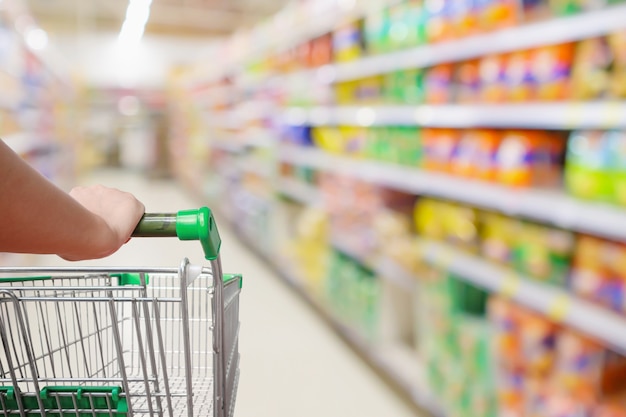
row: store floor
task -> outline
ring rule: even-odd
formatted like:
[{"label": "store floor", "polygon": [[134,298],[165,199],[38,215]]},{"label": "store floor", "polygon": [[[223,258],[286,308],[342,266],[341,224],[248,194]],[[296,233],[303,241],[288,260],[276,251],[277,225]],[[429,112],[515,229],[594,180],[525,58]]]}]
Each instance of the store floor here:
[{"label": "store floor", "polygon": [[[222,251],[224,270],[231,272],[241,272],[245,276],[241,304],[241,374],[236,410],[236,417],[408,417],[417,415],[295,294],[261,261],[242,246],[225,224],[220,229],[223,241]],[[163,212],[195,207],[202,204],[173,182],[147,180],[131,172],[106,170],[97,172],[83,179],[82,183],[100,183],[133,192],[145,203],[148,211]],[[92,265],[148,266],[177,266],[183,257],[189,257],[192,261],[202,262],[201,246],[195,242],[180,242],[174,239],[134,239],[118,252],[105,260],[85,262]],[[37,263],[49,265],[60,263],[56,257],[38,257]]]}]

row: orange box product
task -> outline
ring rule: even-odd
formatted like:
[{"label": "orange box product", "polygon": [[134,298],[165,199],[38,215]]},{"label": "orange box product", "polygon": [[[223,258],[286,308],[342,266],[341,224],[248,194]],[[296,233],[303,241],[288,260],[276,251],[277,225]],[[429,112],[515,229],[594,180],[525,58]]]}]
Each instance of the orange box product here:
[{"label": "orange box product", "polygon": [[534,131],[518,130],[505,132],[496,156],[496,180],[505,185],[517,187],[527,187],[531,186],[550,187],[560,184],[561,174],[558,162],[564,146],[564,141],[559,141],[557,137],[542,131]]},{"label": "orange box product", "polygon": [[545,317],[528,312],[525,312],[519,316],[520,324],[520,334],[525,373],[532,377],[544,378],[548,376],[552,370],[555,360],[555,340],[558,328],[555,324],[548,321]]},{"label": "orange box product", "polygon": [[558,45],[548,46],[536,49],[531,52],[531,63],[532,77],[536,87],[535,92],[535,99],[549,101],[564,100],[570,98],[571,92],[570,75],[574,56],[575,44],[570,43]]},{"label": "orange box product", "polygon": [[424,156],[423,163],[423,168],[427,170],[436,171],[449,172],[451,161],[457,145],[460,139],[461,131],[453,129],[447,129],[425,128],[422,132],[422,139]]},{"label": "orange box product", "polygon": [[450,172],[455,175],[467,178],[476,178],[478,174],[477,164],[479,159],[479,144],[476,130],[464,130],[453,154],[450,165]]},{"label": "orange box product", "polygon": [[455,75],[456,91],[456,103],[474,103],[480,101],[480,91],[481,84],[479,60],[473,60],[461,63],[457,66]]},{"label": "orange box product", "polygon": [[461,38],[473,35],[481,31],[479,24],[479,18],[476,0],[454,0],[450,2],[449,11],[453,34],[456,38]]},{"label": "orange box product", "polygon": [[424,11],[426,15],[426,18],[424,26],[427,43],[433,43],[452,39],[454,36],[454,26],[451,14],[452,0],[440,0],[436,1],[424,1]]},{"label": "orange box product", "polygon": [[531,55],[530,51],[519,51],[509,55],[506,65],[504,75],[506,87],[506,94],[509,101],[518,102],[531,101],[535,94],[535,85],[532,74],[531,65]]},{"label": "orange box product", "polygon": [[310,55],[309,62],[312,67],[317,67],[328,64],[332,63],[333,57],[333,53],[332,36],[329,34],[322,36],[315,39],[311,42]]},{"label": "orange box product", "polygon": [[494,295],[489,298],[487,305],[487,312],[489,320],[493,328],[493,338],[492,345],[494,350],[495,360],[497,368],[522,371],[524,362],[523,348],[520,336],[521,333],[522,309],[514,304],[509,300],[499,296]]},{"label": "orange box product", "polygon": [[441,64],[427,69],[424,80],[425,96],[426,103],[431,104],[444,104],[452,101],[453,93],[453,80],[454,68],[452,64]]},{"label": "orange box product", "polygon": [[608,40],[604,37],[596,37],[598,38],[587,39],[577,43],[575,60],[572,68],[571,81],[572,85],[571,98],[582,100],[590,100],[603,97],[608,94],[610,79],[611,69],[613,65],[613,58],[609,47]]},{"label": "orange box product", "polygon": [[502,132],[497,130],[489,129],[480,129],[474,131],[474,137],[477,145],[475,167],[475,177],[480,180],[489,181],[495,181],[497,170],[496,155],[502,139]]},{"label": "orange box product", "polygon": [[478,12],[478,22],[481,29],[487,31],[509,27],[519,24],[521,20],[520,11],[520,7],[517,1],[511,0],[476,0],[476,5]]},{"label": "orange box product", "polygon": [[479,67],[479,71],[481,90],[480,99],[485,102],[492,103],[496,103],[505,101],[507,97],[506,93],[507,89],[505,77],[507,58],[503,55],[491,55],[480,60]]}]

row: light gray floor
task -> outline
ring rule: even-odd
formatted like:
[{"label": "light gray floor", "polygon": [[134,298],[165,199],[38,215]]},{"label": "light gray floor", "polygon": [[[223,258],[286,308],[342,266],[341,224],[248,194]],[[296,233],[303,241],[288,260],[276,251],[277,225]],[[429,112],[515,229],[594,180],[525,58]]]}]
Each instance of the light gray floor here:
[{"label": "light gray floor", "polygon": [[[261,261],[243,247],[224,224],[220,230],[223,241],[222,252],[224,269],[228,272],[242,272],[245,278],[241,306],[241,376],[236,411],[236,417],[407,417],[416,415],[375,373],[342,342],[332,330],[276,277]],[[201,204],[174,182],[149,181],[135,174],[122,171],[101,171],[83,180],[83,183],[100,183],[133,192],[145,203],[148,211],[163,212],[196,207]],[[134,239],[117,253],[105,260],[86,262],[93,265],[143,266],[177,266],[184,256],[196,262],[202,262],[202,253],[199,243],[164,239]],[[37,263],[44,265],[59,264],[58,258],[45,256],[37,258]]]}]

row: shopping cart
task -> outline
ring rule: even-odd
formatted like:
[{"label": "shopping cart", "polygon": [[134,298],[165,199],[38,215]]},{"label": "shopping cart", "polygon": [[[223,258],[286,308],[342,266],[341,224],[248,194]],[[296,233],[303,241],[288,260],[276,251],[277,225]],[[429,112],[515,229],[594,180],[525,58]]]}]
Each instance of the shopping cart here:
[{"label": "shopping cart", "polygon": [[4,416],[105,417],[138,416],[199,416],[232,417],[239,375],[238,331],[239,297],[242,281],[241,275],[223,275],[219,255],[220,239],[211,210],[202,208],[171,215],[144,215],[133,236],[176,236],[183,240],[200,240],[211,269],[193,265],[185,258],[178,268],[0,268],[0,408]]}]

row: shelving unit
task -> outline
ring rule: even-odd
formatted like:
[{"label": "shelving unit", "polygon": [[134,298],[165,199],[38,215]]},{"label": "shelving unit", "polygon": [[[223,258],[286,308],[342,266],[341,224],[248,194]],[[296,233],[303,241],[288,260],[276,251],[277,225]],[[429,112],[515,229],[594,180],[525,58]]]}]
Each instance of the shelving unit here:
[{"label": "shelving unit", "polygon": [[291,147],[283,147],[279,154],[280,161],[292,164],[354,177],[376,184],[416,194],[443,198],[501,212],[511,216],[517,216],[552,224],[565,228],[595,234],[626,242],[626,211],[618,207],[600,203],[582,201],[557,191],[526,189],[512,189],[502,186],[418,170],[411,168],[332,155],[314,149]]},{"label": "shelving unit", "polygon": [[272,260],[268,255],[266,248],[260,245],[258,241],[249,236],[231,219],[231,225],[243,243],[250,249],[268,261],[271,267],[279,273],[282,279],[290,285],[348,344],[362,356],[366,358],[369,363],[375,370],[383,375],[418,408],[427,412],[434,417],[443,417],[445,414],[442,407],[429,391],[423,377],[419,371],[423,366],[417,356],[408,349],[388,344],[377,345],[373,346],[361,335],[332,314],[324,303],[311,295],[302,284],[297,268],[287,259]]},{"label": "shelving unit", "polygon": [[350,63],[337,64],[318,70],[325,73],[319,78],[335,82],[352,80],[409,68],[422,68],[442,63],[456,62],[493,54],[522,50],[542,46],[581,40],[603,35],[622,29],[626,26],[626,6],[619,5],[574,16],[551,19],[544,22],[527,24],[512,28],[432,45],[423,46],[378,56],[366,57]]},{"label": "shelving unit", "polygon": [[457,128],[518,128],[560,130],[579,129],[613,129],[626,128],[626,101],[597,101],[591,102],[497,104],[393,106],[347,106],[300,108],[290,108],[285,111],[282,118],[286,123],[294,125],[325,126],[411,126]]},{"label": "shelving unit", "polygon": [[[372,249],[377,241],[371,235],[341,236],[329,214],[340,205],[343,209],[360,190],[346,190],[345,196],[336,190],[338,202],[330,201],[317,186],[337,180],[396,190],[413,198],[430,198],[500,214],[506,217],[567,231],[599,237],[621,243],[626,243],[626,209],[617,205],[574,198],[561,189],[518,188],[425,170],[418,167],[366,159],[357,144],[346,145],[341,154],[320,150],[314,135],[298,136],[309,128],[334,126],[336,133],[349,128],[389,127],[375,130],[377,136],[401,127],[424,128],[532,130],[568,131],[577,130],[626,130],[626,102],[623,97],[587,101],[571,100],[536,102],[475,103],[392,105],[388,96],[354,101],[352,105],[336,105],[346,100],[330,98],[346,83],[406,70],[421,69],[425,78],[433,66],[584,40],[626,30],[626,3],[603,8],[446,41],[374,55],[364,52],[350,62],[334,62],[311,69],[304,63],[272,67],[270,56],[280,62],[287,54],[298,55],[297,45],[337,29],[341,23],[354,21],[398,1],[371,1],[317,2],[318,10],[287,8],[274,22],[250,31],[247,45],[243,34],[227,45],[243,44],[222,69],[204,73],[197,81],[229,81],[241,100],[273,97],[275,106],[245,109],[236,103],[204,119],[221,133],[209,146],[227,152],[233,159],[244,158],[267,143],[276,155],[264,161],[274,169],[274,176],[264,176],[263,171],[247,163],[236,167],[245,178],[238,185],[256,187],[263,176],[278,197],[287,197],[288,202],[277,203],[273,216],[280,219],[293,234],[306,234],[301,251],[316,250],[317,239],[328,229],[326,249],[349,264],[332,271],[340,276],[351,270],[358,278],[350,298],[360,298],[372,288],[359,286],[370,278],[405,295],[420,291],[420,276],[406,269],[380,249]],[[582,298],[564,283],[561,288],[515,271],[513,265],[503,266],[445,243],[412,235],[419,249],[416,261],[489,295],[522,307],[554,323],[587,336],[620,354],[626,354],[626,319],[624,315]],[[270,235],[259,239],[257,228],[268,212],[258,209],[259,202],[244,201],[241,216],[230,219],[244,241],[268,261],[281,276],[326,319],[330,326],[417,405],[435,415],[446,415],[448,399],[436,398],[434,386],[428,387],[427,378],[416,376],[430,366],[410,355],[391,353],[408,348],[403,339],[383,345],[359,335],[359,323],[346,323],[334,312],[330,295],[319,297],[320,288],[310,291],[314,278],[294,266],[296,261],[278,256]],[[301,231],[297,221],[308,215],[318,220],[324,211],[329,217],[326,223],[313,223],[321,229]],[[343,219],[350,227],[367,225],[368,216],[356,208]],[[262,126],[274,135],[257,143],[254,134],[244,133],[249,126]],[[262,41],[262,33],[272,32],[280,26],[283,34],[292,27],[294,36]],[[314,271],[324,260],[299,254]],[[395,79],[381,77],[372,89],[382,88]],[[276,203],[271,196],[264,196],[267,205]],[[319,96],[306,93],[321,88]],[[407,377],[406,368],[417,372]],[[239,193],[226,186],[224,192]],[[359,245],[360,238],[372,240]],[[251,49],[252,39],[260,41]]]}]

